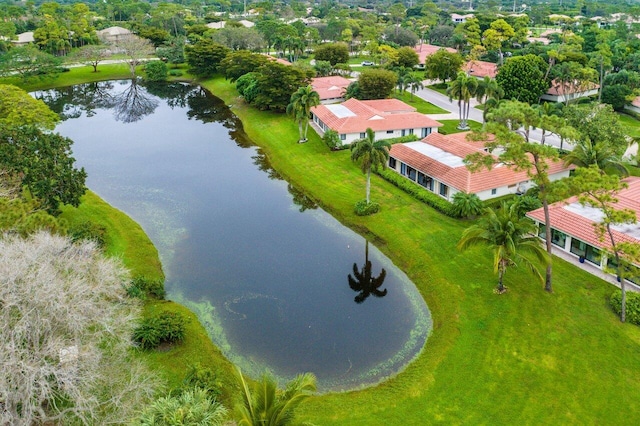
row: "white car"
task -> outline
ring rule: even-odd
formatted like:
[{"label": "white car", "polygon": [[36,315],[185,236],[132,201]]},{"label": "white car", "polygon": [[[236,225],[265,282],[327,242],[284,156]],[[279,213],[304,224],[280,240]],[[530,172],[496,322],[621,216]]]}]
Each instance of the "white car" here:
[{"label": "white car", "polygon": [[373,66],[374,64],[374,62],[370,61],[365,61],[361,62],[361,65],[364,66]]}]

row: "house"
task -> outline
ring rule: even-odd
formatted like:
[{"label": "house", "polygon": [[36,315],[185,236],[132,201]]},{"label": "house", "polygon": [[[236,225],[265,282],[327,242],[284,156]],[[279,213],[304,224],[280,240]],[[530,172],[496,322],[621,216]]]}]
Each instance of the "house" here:
[{"label": "house", "polygon": [[113,26],[97,31],[98,38],[104,42],[107,43],[117,44],[118,42],[132,37],[133,33],[128,29],[121,27],[117,26]]},{"label": "house", "polygon": [[414,134],[420,137],[425,137],[438,129],[442,124],[416,111],[416,109],[397,99],[366,100],[362,101],[352,98],[342,103],[316,106],[311,109],[312,120],[314,129],[322,136],[324,132],[330,129],[338,133],[343,144],[348,144],[365,137],[366,129],[371,128],[375,133],[376,139],[387,139]]},{"label": "house", "polygon": [[[575,196],[567,200],[549,205],[549,217],[551,226],[552,242],[553,246],[573,258],[602,270],[615,267],[615,260],[606,255],[606,251],[611,247],[608,239],[600,240],[595,229],[594,225],[602,220],[602,212],[598,209],[587,205],[583,206]],[[617,206],[622,209],[630,209],[640,216],[640,177],[630,177],[623,180],[628,184],[628,188],[622,190],[617,194],[618,201]],[[616,242],[623,242],[640,243],[640,223],[617,225],[611,225]],[[545,225],[544,212],[542,208],[530,212],[526,214],[537,223],[540,237],[544,239],[545,235]],[[636,268],[636,273],[627,279],[631,282],[640,285],[640,268]]]},{"label": "house", "polygon": [[553,80],[550,87],[546,93],[541,96],[541,99],[553,102],[562,102],[566,103],[576,99],[587,97],[598,94],[599,86],[598,84],[591,82],[586,82],[583,84],[577,84],[578,88],[567,83],[564,83]]},{"label": "house", "polygon": [[624,108],[633,112],[640,114],[640,96],[634,98],[631,104],[625,106]]},{"label": "house", "polygon": [[319,94],[320,100],[322,104],[327,104],[343,102],[345,100],[344,95],[348,86],[352,83],[352,81],[341,76],[331,76],[327,77],[319,77],[311,79],[311,85],[315,91]]},{"label": "house", "polygon": [[[220,29],[225,28],[226,24],[227,21],[221,21],[217,22],[211,22],[205,25],[209,28],[212,29]],[[256,25],[252,22],[247,20],[239,20],[238,23],[247,28],[251,28]]]},{"label": "house", "polygon": [[461,15],[456,13],[452,13],[451,15],[451,19],[455,24],[464,23],[469,19],[474,18],[474,14],[469,14]]},{"label": "house", "polygon": [[462,70],[468,74],[480,79],[482,79],[486,76],[491,78],[495,78],[497,74],[498,70],[498,65],[494,63],[476,60],[471,60],[473,61],[469,61],[463,65]]},{"label": "house", "polygon": [[17,39],[11,40],[11,43],[16,46],[23,46],[34,42],[34,32],[30,31],[26,32],[16,35]]},{"label": "house", "polygon": [[419,64],[423,66],[427,57],[435,53],[440,49],[444,49],[451,53],[457,53],[457,50],[452,48],[446,47],[437,46],[428,44],[421,44],[414,47],[415,52],[419,55]]},{"label": "house", "polygon": [[[523,193],[534,185],[526,171],[517,172],[510,168],[501,164],[495,165],[490,169],[484,168],[473,173],[466,167],[464,160],[468,155],[479,153],[489,155],[484,146],[486,141],[471,141],[466,139],[470,131],[446,135],[434,132],[420,141],[392,145],[388,167],[451,202],[457,192],[474,193],[482,200],[485,200],[511,194]],[[553,181],[569,176],[571,167],[566,167],[559,161],[549,163],[549,177]]]}]

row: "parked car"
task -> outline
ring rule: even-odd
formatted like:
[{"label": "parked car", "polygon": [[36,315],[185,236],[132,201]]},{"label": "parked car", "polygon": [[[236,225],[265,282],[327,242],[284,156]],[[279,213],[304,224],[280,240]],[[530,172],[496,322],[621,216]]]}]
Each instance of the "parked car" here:
[{"label": "parked car", "polygon": [[375,64],[371,61],[364,61],[360,63],[362,64],[360,65],[365,66],[372,66]]}]

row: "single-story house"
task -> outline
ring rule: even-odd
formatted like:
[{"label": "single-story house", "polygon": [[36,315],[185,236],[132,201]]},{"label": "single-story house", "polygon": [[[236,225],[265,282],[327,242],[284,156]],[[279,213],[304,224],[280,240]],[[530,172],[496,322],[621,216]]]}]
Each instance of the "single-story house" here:
[{"label": "single-story house", "polygon": [[387,139],[414,134],[420,137],[424,137],[436,131],[442,124],[416,111],[416,109],[397,99],[366,100],[362,101],[352,98],[342,103],[327,105],[319,105],[311,109],[312,120],[314,129],[322,136],[324,132],[330,129],[338,133],[343,144],[348,144],[365,137],[366,129],[371,128],[375,133],[376,139]]},{"label": "single-story house", "polygon": [[550,87],[546,93],[541,96],[541,99],[553,102],[566,102],[598,94],[599,86],[598,84],[591,82],[585,83],[582,87],[576,88],[573,87],[567,83],[564,83],[553,80]]},{"label": "single-story house", "polygon": [[[555,203],[549,206],[549,210],[552,238],[552,244],[559,249],[580,260],[604,270],[608,268],[613,269],[615,265],[615,259],[607,257],[606,252],[611,246],[607,237],[601,241],[596,232],[594,224],[601,222],[603,215],[601,210],[587,205],[583,206],[575,196],[567,200]],[[630,209],[640,216],[640,177],[630,177],[623,180],[628,184],[628,188],[622,190],[617,194],[618,201],[617,206],[622,209]],[[640,243],[640,223],[617,225],[611,225],[616,242],[623,242]],[[526,214],[538,224],[539,236],[545,239],[545,222],[543,209],[539,208]],[[640,285],[640,267],[635,275],[627,278],[630,282]]]},{"label": "single-story house", "polygon": [[640,96],[639,96],[635,98],[634,98],[631,104],[627,105],[626,104],[624,108],[626,109],[634,112],[640,114]]},{"label": "single-story house", "polygon": [[457,53],[457,50],[452,48],[446,47],[437,46],[428,44],[419,44],[414,47],[415,52],[419,55],[419,64],[423,66],[427,57],[437,52],[438,50],[443,49],[451,53]]},{"label": "single-story house", "polygon": [[[225,28],[226,24],[226,21],[221,21],[217,22],[211,22],[205,25],[209,28],[212,29],[220,29]],[[241,23],[244,27],[248,28],[252,28],[256,24],[254,22],[246,20],[240,20],[236,22]]]},{"label": "single-story house", "polygon": [[483,61],[473,60],[463,64],[462,70],[468,74],[480,79],[482,79],[486,76],[493,78],[497,75],[498,69],[498,65],[494,63]]},{"label": "single-story house", "polygon": [[457,24],[461,23],[465,23],[468,19],[474,18],[474,14],[468,14],[462,15],[455,13],[451,13],[451,21]]},{"label": "single-story house", "polygon": [[17,35],[16,34],[16,39],[11,40],[11,43],[16,46],[23,46],[32,43],[34,43],[34,34],[33,30],[28,32],[21,33]]},{"label": "single-story house", "polygon": [[315,91],[319,94],[320,100],[322,104],[327,104],[343,102],[345,100],[344,95],[348,86],[352,83],[352,81],[342,76],[330,76],[326,77],[316,77],[311,80],[311,85]]},{"label": "single-story house", "polygon": [[[470,131],[446,135],[434,132],[420,141],[398,144],[394,144],[390,150],[389,167],[409,179],[451,202],[456,192],[474,193],[482,200],[485,200],[511,194],[523,193],[534,185],[526,171],[517,172],[510,168],[501,164],[495,165],[490,169],[484,168],[473,173],[466,167],[464,160],[468,155],[479,153],[493,155],[486,152],[485,141],[475,141],[467,140],[467,136]],[[561,161],[549,163],[549,177],[553,181],[569,176],[571,167],[565,167]]]},{"label": "single-story house", "polygon": [[122,27],[116,26],[112,26],[96,32],[99,39],[107,43],[112,43],[116,44],[120,41],[130,38],[133,34],[130,30]]}]

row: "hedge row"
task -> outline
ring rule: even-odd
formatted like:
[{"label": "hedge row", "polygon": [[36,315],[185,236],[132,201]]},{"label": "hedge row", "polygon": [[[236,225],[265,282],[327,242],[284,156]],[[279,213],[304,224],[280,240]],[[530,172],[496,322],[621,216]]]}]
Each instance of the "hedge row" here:
[{"label": "hedge row", "polygon": [[[640,293],[626,291],[626,321],[633,324],[640,325]],[[610,303],[613,310],[618,316],[621,314],[621,291],[617,289],[612,295],[610,299]]]},{"label": "hedge row", "polygon": [[452,208],[452,204],[439,196],[404,177],[396,172],[385,167],[384,169],[375,171],[377,174],[387,181],[406,192],[418,200],[423,202],[440,212],[451,217],[456,217],[456,216]]}]

